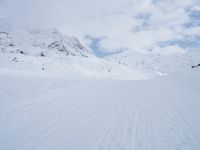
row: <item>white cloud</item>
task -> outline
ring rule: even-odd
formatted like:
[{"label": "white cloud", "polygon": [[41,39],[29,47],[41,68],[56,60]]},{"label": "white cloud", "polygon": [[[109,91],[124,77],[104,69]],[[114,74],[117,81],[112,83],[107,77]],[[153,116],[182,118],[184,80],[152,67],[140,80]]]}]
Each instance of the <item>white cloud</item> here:
[{"label": "white cloud", "polygon": [[182,31],[183,35],[187,36],[191,36],[200,35],[200,26],[194,26],[196,27],[192,27],[185,29]]},{"label": "white cloud", "polygon": [[14,0],[6,0],[1,3],[0,8],[4,8],[4,12],[0,13],[7,17],[8,23],[21,27],[55,27],[67,34],[77,36],[88,43],[88,39],[84,39],[85,35],[89,35],[95,37],[105,37],[97,45],[108,51],[118,51],[119,49],[140,50],[150,47],[161,41],[179,39],[187,35],[195,35],[195,32],[200,29],[194,28],[188,29],[183,26],[189,21],[188,10],[190,8],[197,10],[200,8],[200,2],[197,0],[100,0],[58,0]]},{"label": "white cloud", "polygon": [[185,52],[184,49],[178,46],[168,46],[163,48],[161,47],[156,47],[152,50],[155,52],[163,56],[169,56],[170,55],[184,53]]}]

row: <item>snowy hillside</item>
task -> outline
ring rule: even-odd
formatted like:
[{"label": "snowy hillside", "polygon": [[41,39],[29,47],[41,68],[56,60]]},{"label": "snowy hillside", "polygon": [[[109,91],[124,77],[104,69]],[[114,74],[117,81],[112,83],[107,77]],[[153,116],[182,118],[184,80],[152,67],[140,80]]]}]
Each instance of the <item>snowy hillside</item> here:
[{"label": "snowy hillside", "polygon": [[1,52],[19,53],[28,55],[43,56],[48,56],[55,57],[66,55],[83,56],[87,56],[89,52],[79,41],[77,38],[64,35],[63,35],[58,31],[56,29],[42,30],[23,31],[19,30],[12,29],[11,27],[6,27],[2,26],[1,28],[0,26],[0,48]]},{"label": "snowy hillside", "polygon": [[200,67],[192,68],[190,66],[200,64],[200,55],[199,51],[191,51],[169,55],[165,55],[155,52],[149,52],[141,53],[133,51],[128,51],[103,58],[96,57],[80,43],[78,39],[64,35],[55,30],[40,30],[24,31],[14,30],[8,27],[0,27],[0,150],[115,150],[196,150],[200,149],[200,121],[199,117],[200,111]]},{"label": "snowy hillside", "polygon": [[122,64],[131,70],[132,69],[140,69],[145,71],[148,73],[156,75],[163,75],[178,72],[185,70],[187,70],[191,68],[191,66],[196,65],[200,63],[200,51],[199,49],[193,50],[186,50],[183,52],[179,53],[165,54],[168,50],[166,48],[166,52],[162,53],[163,52],[153,51],[138,52],[136,51],[126,51],[122,53],[108,57],[109,60]]},{"label": "snowy hillside", "polygon": [[138,150],[198,150],[200,147],[200,121],[199,117],[200,111],[200,73],[199,68],[191,71],[151,80],[130,81],[101,79],[97,80],[85,79],[69,79],[65,77],[60,77],[42,76],[33,74],[9,72],[0,73],[0,149],[5,150],[53,150],[57,149],[62,150]]},{"label": "snowy hillside", "polygon": [[70,56],[62,58],[39,57],[19,54],[15,54],[1,53],[0,56],[0,72],[4,73],[5,72],[11,72],[28,73],[45,75],[58,76],[63,76],[67,78],[93,78],[91,79],[102,78],[123,79],[123,80],[140,79],[146,79],[151,77],[151,76],[147,74],[142,70],[136,69],[131,70],[129,69],[125,66],[105,59],[98,58],[94,56],[84,57],[80,57]]},{"label": "snowy hillside", "polygon": [[41,30],[30,30],[32,31],[14,29],[10,27],[4,26],[0,26],[0,71],[4,72],[8,70],[14,71],[29,72],[43,74],[47,74],[63,76],[71,77],[75,76],[78,77],[80,76],[88,78],[96,78],[103,77],[107,78],[128,79],[144,79],[149,78],[153,75],[146,74],[144,70],[140,69],[135,69],[129,70],[126,66],[107,59],[99,58],[93,55],[90,51],[86,49],[84,45],[80,43],[78,39],[74,37],[70,37],[62,34],[55,29]]},{"label": "snowy hillside", "polygon": [[70,73],[70,69],[80,74],[84,74],[88,77],[95,76],[123,79],[145,79],[190,69],[192,65],[196,65],[200,63],[200,50],[189,50],[177,53],[173,53],[168,49],[164,51],[147,51],[143,52],[131,51],[124,51],[124,52],[103,58],[99,58],[93,55],[91,51],[86,48],[77,38],[64,35],[55,29],[37,30],[39,29],[31,30],[21,30],[2,25],[0,28],[0,64],[1,68],[22,70],[25,71],[30,71],[49,72],[53,73],[58,72],[62,75],[67,72]]}]

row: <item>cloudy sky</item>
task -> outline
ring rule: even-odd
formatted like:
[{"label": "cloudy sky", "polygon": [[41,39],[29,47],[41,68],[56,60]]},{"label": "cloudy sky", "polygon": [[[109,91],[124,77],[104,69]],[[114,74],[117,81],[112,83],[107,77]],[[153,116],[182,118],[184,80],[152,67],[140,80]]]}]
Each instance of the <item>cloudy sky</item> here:
[{"label": "cloudy sky", "polygon": [[95,49],[96,54],[101,55],[108,53],[120,52],[126,50],[134,50],[139,51],[150,50],[159,51],[163,49],[174,50],[174,52],[181,52],[188,49],[200,47],[200,0],[0,0],[0,21],[21,28],[48,28],[55,27],[63,33],[79,37],[83,41],[88,44],[91,48]]}]

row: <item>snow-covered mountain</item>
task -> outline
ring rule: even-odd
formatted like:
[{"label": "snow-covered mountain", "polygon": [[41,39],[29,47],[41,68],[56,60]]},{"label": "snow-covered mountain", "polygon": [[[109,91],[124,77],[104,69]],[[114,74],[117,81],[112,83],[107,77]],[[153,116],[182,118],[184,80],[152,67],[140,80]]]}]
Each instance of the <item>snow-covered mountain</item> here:
[{"label": "snow-covered mountain", "polygon": [[168,55],[155,51],[138,52],[136,51],[126,51],[122,53],[115,55],[109,56],[108,59],[119,63],[122,64],[131,70],[132,69],[139,69],[143,70],[148,73],[160,75],[165,74],[174,73],[190,69],[192,65],[196,65],[200,63],[200,50],[198,49],[194,49],[192,50],[185,50],[184,52],[178,53],[173,53]]},{"label": "snow-covered mountain", "polygon": [[42,30],[38,30],[24,31],[14,30],[8,27],[0,27],[0,52],[18,53],[30,55],[41,56],[43,56],[60,57],[64,55],[83,56],[87,56],[90,52],[81,44],[77,38],[61,34],[60,32],[55,29]]},{"label": "snow-covered mountain", "polygon": [[200,50],[190,50],[179,53],[163,53],[160,51],[148,51],[144,52],[130,51],[124,51],[124,52],[103,58],[99,58],[92,54],[92,52],[85,47],[77,38],[65,35],[64,35],[55,29],[38,30],[21,30],[5,26],[0,26],[0,67],[13,70],[14,69],[26,71],[35,71],[51,73],[69,74],[73,75],[75,71],[77,75],[83,74],[87,76],[104,77],[126,79],[144,79],[171,73],[178,72],[184,70],[191,69],[191,66],[196,65],[200,63]]},{"label": "snow-covered mountain", "polygon": [[55,75],[67,76],[74,77],[83,76],[91,78],[104,77],[108,78],[127,79],[139,79],[150,78],[141,70],[129,69],[125,66],[116,62],[106,59],[97,57],[81,43],[79,41],[77,38],[61,34],[60,32],[54,29],[42,30],[33,30],[29,31],[23,30],[17,30],[3,25],[0,29],[0,70],[21,71]]}]

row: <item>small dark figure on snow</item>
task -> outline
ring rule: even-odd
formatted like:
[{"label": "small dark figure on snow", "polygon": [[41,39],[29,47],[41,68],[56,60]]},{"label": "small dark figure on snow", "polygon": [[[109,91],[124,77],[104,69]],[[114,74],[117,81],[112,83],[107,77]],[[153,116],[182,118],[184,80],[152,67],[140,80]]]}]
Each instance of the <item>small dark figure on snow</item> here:
[{"label": "small dark figure on snow", "polygon": [[200,64],[199,64],[195,66],[192,66],[192,68],[200,67]]}]

